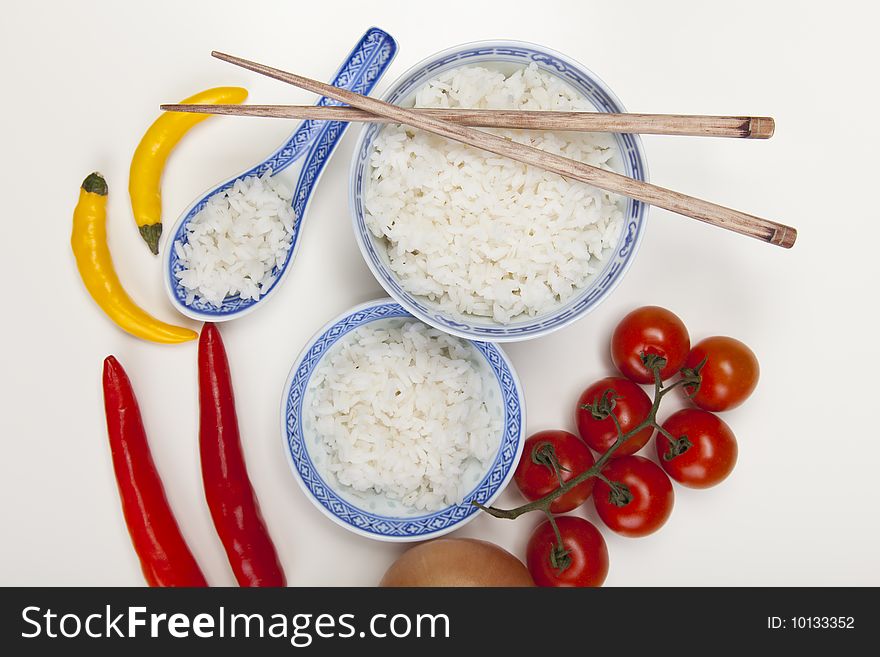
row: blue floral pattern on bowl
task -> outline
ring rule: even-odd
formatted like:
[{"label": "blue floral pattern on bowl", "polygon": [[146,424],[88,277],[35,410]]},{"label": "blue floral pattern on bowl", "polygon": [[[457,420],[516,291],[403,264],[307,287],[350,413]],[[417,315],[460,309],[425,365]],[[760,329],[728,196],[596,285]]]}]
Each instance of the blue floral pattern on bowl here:
[{"label": "blue floral pattern on bowl", "polygon": [[368,303],[354,308],[322,329],[306,346],[290,373],[282,399],[282,439],[292,468],[301,486],[316,506],[335,522],[356,533],[380,540],[397,541],[425,540],[452,531],[474,517],[479,511],[471,502],[490,504],[509,482],[522,449],[524,426],[524,402],[518,380],[507,358],[496,345],[486,342],[470,342],[486,360],[500,391],[503,412],[502,435],[498,451],[493,462],[461,503],[436,512],[394,517],[357,506],[344,496],[322,476],[308,447],[307,435],[304,430],[303,405],[311,377],[321,360],[335,343],[351,331],[371,322],[396,318],[413,318],[401,305],[388,299]]},{"label": "blue floral pattern on bowl", "polygon": [[[476,340],[509,341],[533,339],[569,324],[593,309],[617,286],[631,263],[643,235],[648,205],[628,198],[624,212],[624,225],[618,244],[608,255],[601,271],[596,274],[592,282],[569,302],[549,314],[504,325],[496,324],[487,319],[447,315],[434,306],[404,290],[387,264],[387,257],[366,226],[363,203],[363,188],[373,141],[382,125],[370,124],[363,128],[357,143],[352,163],[350,186],[350,204],[355,235],[368,266],[385,290],[415,316],[437,328],[458,336]],[[624,107],[610,89],[592,72],[561,54],[534,44],[510,41],[469,43],[444,51],[421,62],[402,75],[383,96],[383,100],[396,104],[403,102],[428,80],[444,71],[466,65],[485,63],[526,65],[533,62],[543,69],[565,80],[589,100],[601,112],[625,112]],[[648,172],[642,145],[638,135],[616,134],[616,139],[627,177],[648,181]]]},{"label": "blue floral pattern on bowl", "polygon": [[[266,299],[281,283],[295,254],[307,205],[323,170],[339,141],[349,124],[344,122],[307,120],[301,123],[287,141],[261,163],[227,181],[205,194],[184,213],[166,242],[164,272],[166,288],[173,303],[187,316],[204,321],[224,321],[241,315]],[[176,241],[186,242],[186,227],[195,215],[205,207],[209,198],[231,188],[236,180],[249,176],[260,176],[269,171],[276,175],[305,156],[304,163],[297,180],[292,202],[295,218],[291,245],[284,263],[273,271],[276,280],[259,300],[244,299],[237,295],[227,297],[219,308],[199,298],[187,301],[188,292],[179,282],[176,275],[183,267],[174,247]],[[332,84],[362,94],[369,94],[396,54],[398,46],[392,37],[380,29],[371,27],[360,39],[332,80]],[[340,105],[337,101],[322,96],[317,105]]]}]

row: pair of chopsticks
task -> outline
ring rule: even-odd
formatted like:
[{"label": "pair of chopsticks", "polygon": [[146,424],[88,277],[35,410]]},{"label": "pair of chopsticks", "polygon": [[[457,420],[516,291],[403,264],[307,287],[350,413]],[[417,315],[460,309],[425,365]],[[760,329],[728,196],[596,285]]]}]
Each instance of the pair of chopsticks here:
[{"label": "pair of chopsticks", "polygon": [[351,107],[307,107],[277,106],[161,105],[162,110],[234,115],[352,121],[381,121],[405,124],[573,179],[772,244],[788,248],[794,245],[798,233],[795,228],[728,208],[720,205],[521,144],[473,127],[497,127],[684,135],[737,137],[742,138],[770,138],[774,129],[773,120],[767,117],[726,117],[570,112],[530,112],[483,110],[440,110],[408,109],[304,77],[220,52],[214,51],[211,56],[252,71],[345,103]]}]

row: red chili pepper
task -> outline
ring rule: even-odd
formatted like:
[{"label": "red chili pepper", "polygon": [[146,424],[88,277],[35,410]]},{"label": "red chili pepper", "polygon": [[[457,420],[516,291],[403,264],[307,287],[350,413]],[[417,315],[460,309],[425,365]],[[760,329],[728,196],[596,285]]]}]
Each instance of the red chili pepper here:
[{"label": "red chili pepper", "polygon": [[111,355],[104,360],[103,385],[106,419],[113,464],[125,519],[135,550],[139,558],[146,581],[151,586],[201,587],[208,586],[206,580],[183,537],[169,505],[149,448],[138,404],[127,375],[119,362]]},{"label": "red chili pepper", "polygon": [[200,447],[202,474],[206,497],[215,527],[223,544],[237,581],[242,586],[286,586],[286,580],[275,549],[260,511],[259,504],[248,476],[241,445],[228,361],[219,330],[212,324],[206,323],[201,333],[198,352],[200,403]]}]

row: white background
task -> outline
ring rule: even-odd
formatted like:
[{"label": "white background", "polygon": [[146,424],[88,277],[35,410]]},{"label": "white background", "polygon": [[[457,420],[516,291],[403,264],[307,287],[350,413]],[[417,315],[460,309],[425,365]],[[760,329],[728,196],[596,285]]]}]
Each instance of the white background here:
[{"label": "white background", "polygon": [[[160,261],[147,251],[133,224],[126,190],[131,153],[162,102],[173,102],[204,88],[231,83],[248,87],[252,103],[312,103],[312,96],[211,59],[216,48],[326,80],[367,26],[378,25],[397,38],[401,49],[380,90],[418,59],[465,41],[493,38],[527,39],[560,50],[600,74],[631,111],[773,115],[778,133],[769,141],[650,137],[644,139],[653,182],[797,226],[801,238],[789,252],[654,209],[637,260],[616,293],[581,322],[540,340],[506,347],[525,386],[529,431],[573,427],[573,405],[583,387],[612,372],[607,353],[610,331],[623,314],[640,304],[662,304],[682,316],[695,340],[716,333],[734,335],[753,347],[761,361],[763,379],[748,404],[723,416],[738,436],[741,460],[728,482],[707,492],[677,488],[674,514],[659,534],[630,540],[605,532],[612,563],[607,585],[879,585],[878,405],[877,212],[877,10],[864,3],[762,3],[760,9],[702,2],[468,1],[188,2],[162,0],[140,3],[82,1],[5,3],[0,29],[2,76],[0,176],[5,200],[0,229],[4,289],[0,342],[0,585],[136,585],[144,583],[122,519],[104,427],[100,380],[102,358],[115,353],[133,378],[158,468],[183,531],[212,584],[234,584],[204,501],[197,458],[196,344],[158,346],[133,339],[111,324],[88,297],[76,273],[68,239],[79,183],[92,169],[104,172],[110,185],[109,239],[120,276],[134,298],[164,320],[180,322],[161,288]],[[284,287],[263,309],[222,328],[230,358],[249,470],[291,585],[373,585],[404,547],[357,537],[325,519],[300,492],[281,450],[278,407],[287,372],[306,340],[329,319],[357,303],[383,295],[355,248],[347,204],[347,177],[355,129],[351,129],[330,164],[309,210],[302,246]],[[188,135],[168,164],[163,187],[166,226],[203,189],[261,159],[294,128],[285,121],[224,118],[208,121]],[[495,541],[522,557],[535,517],[512,522],[480,517],[458,533]],[[508,506],[521,500],[513,485],[500,500]]]}]

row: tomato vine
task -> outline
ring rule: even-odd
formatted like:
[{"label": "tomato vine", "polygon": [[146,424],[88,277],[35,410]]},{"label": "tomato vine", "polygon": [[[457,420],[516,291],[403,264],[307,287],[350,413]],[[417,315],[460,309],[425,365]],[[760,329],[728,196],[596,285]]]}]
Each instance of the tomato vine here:
[{"label": "tomato vine", "polygon": [[592,467],[562,483],[555,457],[550,452],[553,447],[545,443],[536,445],[529,458],[552,469],[560,480],[560,486],[542,497],[511,509],[503,509],[472,502],[476,506],[493,517],[513,520],[531,511],[541,511],[547,515],[556,536],[557,544],[551,554],[554,568],[561,572],[568,564],[567,553],[551,509],[552,502],[589,478],[598,478],[610,487],[610,501],[617,506],[624,506],[631,501],[632,495],[627,486],[621,482],[611,481],[601,472],[618,449],[628,440],[648,427],[658,431],[667,438],[669,445],[668,460],[683,453],[691,446],[686,436],[674,437],[658,423],[656,417],[663,398],[675,388],[683,386],[699,386],[701,379],[699,368],[682,369],[678,380],[664,387],[660,373],[667,364],[667,360],[654,354],[642,354],[642,363],[653,373],[654,393],[651,408],[646,418],[628,432],[624,432],[614,411],[616,398],[614,389],[606,390],[594,404],[583,406],[598,419],[611,418],[617,432],[617,440],[596,461]]}]

